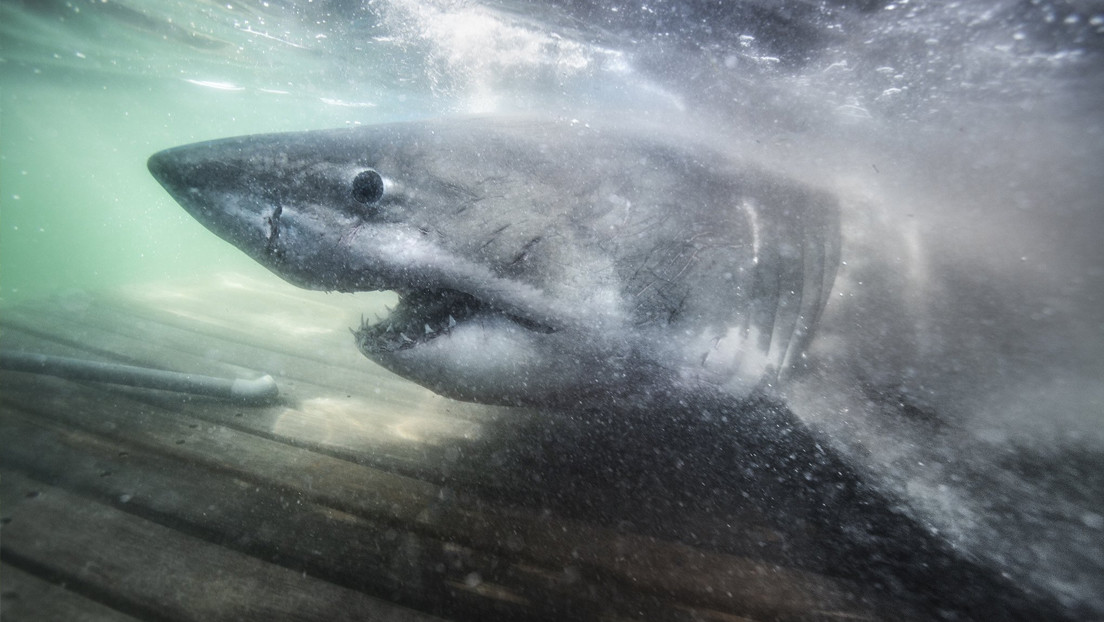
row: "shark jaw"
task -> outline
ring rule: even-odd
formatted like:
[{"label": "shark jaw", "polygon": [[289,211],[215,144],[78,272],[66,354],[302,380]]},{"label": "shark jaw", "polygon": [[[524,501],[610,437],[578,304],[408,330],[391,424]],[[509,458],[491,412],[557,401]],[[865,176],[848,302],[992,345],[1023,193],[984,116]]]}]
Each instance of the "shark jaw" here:
[{"label": "shark jaw", "polygon": [[[498,278],[490,288],[488,281],[474,282],[467,277],[461,261],[449,262],[457,270],[446,274],[437,270],[432,261],[425,265],[408,264],[409,273],[420,275],[414,282],[386,287],[398,295],[398,303],[374,322],[364,322],[352,332],[358,349],[369,359],[387,369],[444,396],[465,401],[512,406],[578,405],[599,400],[606,402],[620,394],[620,387],[635,385],[626,379],[638,375],[644,370],[659,371],[642,361],[637,350],[640,344],[626,332],[623,324],[608,316],[582,314],[563,323],[544,320],[553,305],[541,291],[537,297],[525,284]],[[649,383],[654,386],[663,385],[658,376]]]},{"label": "shark jaw", "polygon": [[439,337],[451,335],[452,331],[463,323],[484,321],[490,318],[504,318],[524,329],[547,334],[555,332],[556,328],[516,315],[498,310],[474,296],[457,290],[407,289],[396,289],[400,301],[386,316],[373,323],[362,322],[359,328],[353,332],[359,350],[369,358],[375,358],[383,354],[417,347]]}]

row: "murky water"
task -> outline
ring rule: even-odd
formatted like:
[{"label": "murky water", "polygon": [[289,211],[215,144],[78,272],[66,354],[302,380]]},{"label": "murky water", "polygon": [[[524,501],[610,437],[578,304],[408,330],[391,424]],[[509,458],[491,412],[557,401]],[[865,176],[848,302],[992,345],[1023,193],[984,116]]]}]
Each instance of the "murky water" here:
[{"label": "murky water", "polygon": [[[994,291],[962,303],[963,282],[944,281],[936,299],[914,300],[938,320],[977,315],[976,335],[994,323],[1017,369],[986,371],[994,384],[1039,380],[1039,393],[1052,392],[1046,417],[1014,400],[976,404],[963,429],[994,446],[1027,438],[1046,456],[1075,445],[1088,471],[1098,466],[1104,427],[1099,372],[1104,371],[1104,87],[1104,7],[1093,3],[991,1],[965,3],[867,2],[854,6],[740,3],[721,10],[696,2],[643,5],[559,2],[261,2],[60,1],[5,0],[0,6],[0,297],[4,302],[69,290],[201,275],[227,269],[264,275],[268,273],[187,216],[148,175],[144,160],[159,149],[209,138],[474,113],[637,116],[681,125],[757,162],[833,190],[850,203],[877,206],[869,212],[911,224],[932,272],[910,274],[913,285],[960,273],[965,265]],[[1075,491],[1054,530],[1061,544],[1018,561],[1010,550],[993,554],[1067,603],[1102,611],[1098,565],[1069,554],[1101,533],[1103,510],[1091,481]],[[945,510],[955,499],[938,491],[941,479],[895,463],[890,480],[912,493],[953,540],[1001,542],[1000,526],[962,527],[971,517]],[[940,376],[944,387],[967,381],[978,390],[978,374]],[[850,273],[861,286],[861,265]]]},{"label": "murky water", "polygon": [[[461,2],[91,2],[8,2],[3,4],[2,226],[0,296],[7,300],[48,291],[203,272],[215,264],[250,270],[250,263],[215,240],[173,206],[144,170],[144,158],[164,146],[235,134],[328,127],[467,112],[547,111],[574,114],[590,109],[678,112],[691,119],[717,119],[723,131],[773,146],[770,154],[789,160],[792,151],[815,152],[843,132],[853,153],[818,154],[813,163],[858,157],[867,169],[890,170],[894,164],[869,157],[870,142],[890,153],[909,146],[920,128],[937,134],[1013,115],[1025,116],[1029,131],[1073,133],[1048,138],[1074,153],[1099,146],[1099,13],[1012,3],[934,9],[895,2],[868,12],[835,8],[745,11],[728,20],[700,11],[680,19],[673,10],[651,23],[637,11],[518,3],[492,8]],[[1076,176],[1093,168],[1086,160],[1050,152],[1059,146],[1043,143],[1035,151],[1064,158],[1063,171],[1074,182],[1062,204],[1088,200]],[[1021,125],[1012,122],[983,130],[1000,135]],[[1005,152],[988,154],[1001,167]],[[855,149],[855,133],[867,143]],[[991,140],[984,132],[971,140]]]}]

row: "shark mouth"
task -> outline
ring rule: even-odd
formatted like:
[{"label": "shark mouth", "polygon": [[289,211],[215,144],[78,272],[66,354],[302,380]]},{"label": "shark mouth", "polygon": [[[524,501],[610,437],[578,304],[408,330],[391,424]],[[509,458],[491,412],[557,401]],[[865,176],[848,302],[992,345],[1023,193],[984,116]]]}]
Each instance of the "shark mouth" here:
[{"label": "shark mouth", "polygon": [[447,289],[427,290],[397,290],[399,301],[386,317],[372,324],[363,321],[358,329],[353,331],[359,350],[367,356],[412,348],[449,333],[456,327],[464,323],[492,316],[505,317],[525,329],[546,334],[555,332],[554,328],[498,309],[469,294],[460,291]]}]

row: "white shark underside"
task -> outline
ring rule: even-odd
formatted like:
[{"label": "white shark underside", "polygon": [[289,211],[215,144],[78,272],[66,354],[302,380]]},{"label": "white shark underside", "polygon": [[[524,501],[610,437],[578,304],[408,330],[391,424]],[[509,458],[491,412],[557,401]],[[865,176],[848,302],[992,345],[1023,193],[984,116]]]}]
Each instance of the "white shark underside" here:
[{"label": "white shark underside", "polygon": [[[981,268],[968,278],[938,262],[939,251],[916,224],[886,217],[887,211],[849,202],[745,163],[720,149],[651,129],[587,125],[578,121],[480,118],[226,139],[168,150],[150,157],[149,170],[196,219],[286,280],[303,288],[340,291],[395,290],[402,300],[388,318],[356,330],[357,345],[368,358],[445,396],[484,403],[623,412],[670,411],[672,405],[729,402],[763,398],[779,401],[849,458],[829,458],[799,424],[769,409],[728,424],[744,450],[773,456],[778,468],[807,453],[816,465],[781,477],[800,487],[796,473],[822,473],[821,488],[847,487],[868,506],[868,495],[850,481],[853,468],[881,486],[903,490],[918,513],[946,531],[953,542],[983,549],[1035,518],[978,518],[970,486],[1003,486],[1009,503],[1030,486],[962,455],[964,413],[1038,406],[1023,399],[1048,379],[1017,362],[1076,338],[1026,335],[1014,345],[995,336],[1010,301]],[[1068,518],[1093,513],[1057,496],[1046,501]],[[935,565],[917,580],[955,582],[959,575]],[[895,526],[898,543],[929,538],[923,529]],[[1061,407],[1089,404],[1081,385]],[[1058,537],[1073,550],[1077,534]],[[1020,580],[1033,569],[1011,568]],[[942,465],[934,476],[923,460]]]}]

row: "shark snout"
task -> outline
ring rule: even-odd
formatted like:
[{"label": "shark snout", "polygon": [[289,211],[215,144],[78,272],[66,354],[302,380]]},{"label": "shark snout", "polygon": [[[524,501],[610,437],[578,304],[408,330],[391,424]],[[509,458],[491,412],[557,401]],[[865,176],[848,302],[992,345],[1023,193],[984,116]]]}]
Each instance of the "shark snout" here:
[{"label": "shark snout", "polygon": [[202,166],[197,166],[193,158],[189,158],[187,152],[181,148],[162,150],[150,156],[147,162],[147,168],[155,179],[176,199],[182,202],[186,208],[192,207],[184,200],[189,189],[202,186],[206,177],[210,177],[211,170],[204,172]]},{"label": "shark snout", "polygon": [[232,189],[240,185],[241,179],[246,172],[241,162],[223,157],[221,151],[207,143],[167,149],[153,154],[147,161],[147,167],[154,178],[179,201],[184,196],[197,190],[209,194],[216,190]]},{"label": "shark snout", "polygon": [[164,186],[168,187],[166,181],[171,176],[172,168],[172,157],[168,151],[162,151],[151,155],[147,161],[147,168],[156,180]]}]

